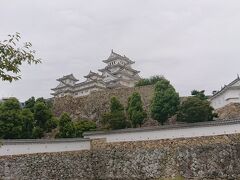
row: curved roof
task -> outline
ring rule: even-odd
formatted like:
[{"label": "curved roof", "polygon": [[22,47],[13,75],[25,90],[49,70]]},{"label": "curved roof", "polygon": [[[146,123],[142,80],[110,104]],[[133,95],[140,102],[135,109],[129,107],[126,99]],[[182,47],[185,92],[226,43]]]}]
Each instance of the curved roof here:
[{"label": "curved roof", "polygon": [[117,53],[115,53],[112,49],[110,56],[105,60],[102,61],[105,63],[109,63],[110,62],[118,59],[123,60],[130,64],[136,63],[135,62],[131,60],[127,57],[125,55],[123,56]]},{"label": "curved roof", "polygon": [[57,81],[60,81],[68,79],[75,81],[75,82],[79,80],[77,79],[72,75],[74,74],[68,74],[70,75],[66,75],[61,78],[57,79]]},{"label": "curved roof", "polygon": [[211,97],[210,96],[210,100],[211,100],[225,92],[227,90],[231,88],[232,88],[233,85],[240,81],[240,77],[238,75],[237,78],[231,82],[227,85],[226,85],[222,88],[221,89],[221,90],[217,92]]},{"label": "curved roof", "polygon": [[86,78],[93,77],[91,76],[103,77],[97,73],[90,71],[88,75],[84,76]]}]

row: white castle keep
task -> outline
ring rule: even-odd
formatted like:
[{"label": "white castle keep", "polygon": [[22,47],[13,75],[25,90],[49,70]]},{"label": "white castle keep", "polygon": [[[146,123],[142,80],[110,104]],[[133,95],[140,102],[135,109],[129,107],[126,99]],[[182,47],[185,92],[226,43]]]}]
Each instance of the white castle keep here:
[{"label": "white castle keep", "polygon": [[51,93],[54,97],[62,97],[68,95],[77,97],[82,96],[88,95],[92,92],[102,90],[109,88],[132,87],[134,87],[135,83],[140,80],[139,71],[135,70],[130,66],[136,62],[131,60],[125,56],[120,55],[112,51],[110,55],[106,60],[102,61],[107,64],[105,68],[97,70],[101,73],[97,73],[90,71],[88,75],[84,76],[87,79],[83,82],[77,83],[78,79],[75,78],[72,74],[64,76],[56,80],[60,82],[57,87],[52,89],[55,92]]}]

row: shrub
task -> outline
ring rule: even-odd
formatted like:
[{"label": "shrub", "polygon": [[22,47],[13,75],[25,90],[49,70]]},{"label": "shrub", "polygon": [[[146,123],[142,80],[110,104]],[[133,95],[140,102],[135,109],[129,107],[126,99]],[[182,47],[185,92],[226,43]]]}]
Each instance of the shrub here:
[{"label": "shrub", "polygon": [[177,120],[179,121],[191,123],[195,122],[210,121],[214,119],[212,118],[216,115],[213,112],[214,109],[210,106],[210,104],[207,100],[203,100],[198,97],[189,97],[188,99],[181,104],[180,109],[177,116]]},{"label": "shrub", "polygon": [[157,82],[163,80],[161,79],[166,79],[162,76],[156,75],[157,76],[153,76],[149,78],[145,78],[138,81],[135,85],[135,87],[137,87],[149,85],[155,85]]},{"label": "shrub", "polygon": [[33,138],[39,138],[43,137],[44,133],[44,130],[38,126],[36,126],[35,128],[34,126],[33,133]]},{"label": "shrub", "polygon": [[80,120],[74,123],[76,131],[76,137],[83,137],[83,133],[87,131],[92,131],[96,129],[96,123],[92,121],[88,120]]}]

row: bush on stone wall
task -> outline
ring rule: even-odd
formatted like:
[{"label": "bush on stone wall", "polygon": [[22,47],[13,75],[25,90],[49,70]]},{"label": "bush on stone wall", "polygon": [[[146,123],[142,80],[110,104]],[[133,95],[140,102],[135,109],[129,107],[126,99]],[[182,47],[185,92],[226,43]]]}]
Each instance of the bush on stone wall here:
[{"label": "bush on stone wall", "polygon": [[76,131],[76,137],[83,137],[83,133],[87,131],[93,131],[97,128],[96,123],[90,120],[79,120],[74,123],[74,124]]},{"label": "bush on stone wall", "polygon": [[150,85],[154,85],[159,81],[166,78],[163,77],[165,76],[155,75],[157,76],[153,76],[149,78],[144,78],[139,80],[135,85],[135,87],[145,86]]}]

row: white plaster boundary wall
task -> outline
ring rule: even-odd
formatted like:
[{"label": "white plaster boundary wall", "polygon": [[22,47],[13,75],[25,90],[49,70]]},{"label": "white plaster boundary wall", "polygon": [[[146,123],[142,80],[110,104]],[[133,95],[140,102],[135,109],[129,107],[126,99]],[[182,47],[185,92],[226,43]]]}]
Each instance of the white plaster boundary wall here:
[{"label": "white plaster boundary wall", "polygon": [[46,140],[41,140],[43,139],[35,140],[3,140],[2,144],[0,147],[0,156],[12,155],[29,154],[40,153],[61,152],[71,151],[86,150],[90,150],[90,140],[86,139],[79,139],[75,138],[77,139],[66,139]]},{"label": "white plaster boundary wall", "polygon": [[63,152],[69,151],[90,150],[90,139],[96,139],[105,138],[107,142],[116,142],[137,141],[152,140],[169,139],[186,138],[206,136],[212,136],[219,135],[240,133],[240,120],[223,120],[225,121],[207,122],[201,123],[185,124],[166,126],[162,126],[150,128],[141,128],[118,130],[106,132],[92,132],[84,133],[84,139],[75,138],[71,139],[61,139],[47,140],[43,139],[21,140],[1,140],[2,144],[0,147],[0,156],[12,155],[29,154],[40,153]]},{"label": "white plaster boundary wall", "polygon": [[231,120],[226,121],[212,122],[200,123],[186,124],[171,126],[164,126],[157,128],[151,128],[133,129],[123,130],[111,131],[107,133],[105,132],[100,132],[84,133],[84,137],[92,139],[106,138],[106,142],[115,142],[138,141],[151,140],[168,139],[187,138],[194,137],[211,136],[218,135],[231,134],[240,133],[240,120]]}]

